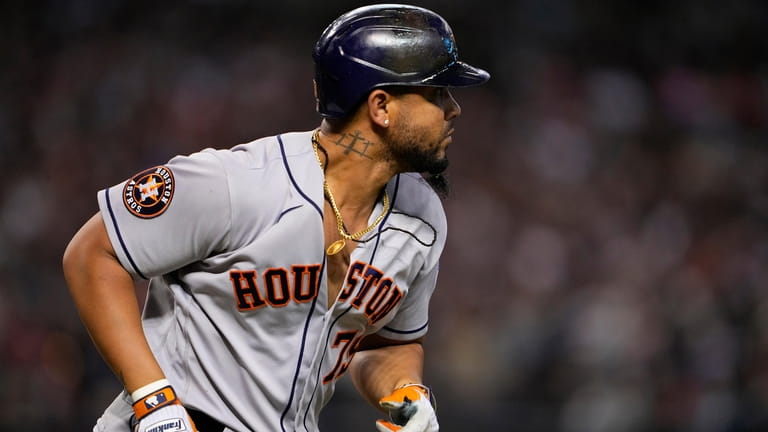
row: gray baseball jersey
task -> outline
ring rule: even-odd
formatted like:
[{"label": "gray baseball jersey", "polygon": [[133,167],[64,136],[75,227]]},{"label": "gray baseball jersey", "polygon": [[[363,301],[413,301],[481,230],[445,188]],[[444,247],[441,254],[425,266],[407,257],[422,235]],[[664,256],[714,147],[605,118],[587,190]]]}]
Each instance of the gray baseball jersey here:
[{"label": "gray baseball jersey", "polygon": [[[175,157],[165,165],[151,168],[118,185],[99,192],[98,201],[112,244],[122,265],[136,277],[152,279],[142,317],[145,333],[161,366],[184,404],[206,413],[234,431],[317,431],[319,412],[332,395],[335,381],[345,372],[361,337],[375,333],[391,339],[408,340],[423,336],[427,330],[429,300],[436,282],[439,258],[445,242],[446,220],[439,198],[418,174],[399,174],[386,186],[393,205],[383,221],[351,254],[350,267],[336,301],[328,308],[323,226],[323,174],[311,146],[311,132],[298,132],[264,138],[226,150],[207,149],[195,154]],[[94,430],[125,431],[131,411],[125,392],[106,411]],[[383,210],[380,202],[372,213],[371,221]]]}]

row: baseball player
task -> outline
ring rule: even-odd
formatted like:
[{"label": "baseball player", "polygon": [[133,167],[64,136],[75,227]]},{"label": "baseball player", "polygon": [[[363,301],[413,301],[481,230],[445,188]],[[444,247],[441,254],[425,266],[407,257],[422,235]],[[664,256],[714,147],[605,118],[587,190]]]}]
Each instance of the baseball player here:
[{"label": "baseball player", "polygon": [[[318,413],[331,397],[336,380],[347,371],[362,396],[391,415],[375,424],[379,431],[438,431],[430,390],[422,383],[423,352],[421,342],[428,329],[428,304],[436,282],[439,258],[446,239],[446,221],[439,197],[425,179],[447,167],[446,151],[460,110],[448,88],[482,84],[490,75],[459,60],[449,24],[431,10],[405,5],[378,5],[360,8],[342,15],[325,30],[315,47],[317,109],[323,118],[317,130],[279,134],[224,150],[208,149],[149,168],[97,193],[100,212],[87,221],[71,241],[64,255],[64,272],[76,306],[99,351],[126,388],[99,418],[93,431],[165,432],[170,431],[318,431]],[[134,279],[151,280],[142,314],[135,300]]]}]

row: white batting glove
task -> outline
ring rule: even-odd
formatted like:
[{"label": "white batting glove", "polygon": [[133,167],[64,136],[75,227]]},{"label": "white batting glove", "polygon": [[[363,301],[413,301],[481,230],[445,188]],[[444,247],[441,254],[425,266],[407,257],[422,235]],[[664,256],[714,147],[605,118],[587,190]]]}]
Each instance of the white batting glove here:
[{"label": "white batting glove", "polygon": [[[132,432],[198,432],[193,422],[177,397],[172,387],[168,385],[166,380],[162,380],[142,388],[143,393],[150,392],[144,396],[137,399],[135,396],[133,406],[135,415],[132,420]],[[161,387],[153,391],[152,387]]]},{"label": "white batting glove", "polygon": [[378,432],[439,432],[439,426],[434,408],[431,402],[430,391],[427,387],[419,384],[408,384],[398,388],[391,394],[379,400],[380,406],[388,410],[392,421],[378,420],[376,425]]}]

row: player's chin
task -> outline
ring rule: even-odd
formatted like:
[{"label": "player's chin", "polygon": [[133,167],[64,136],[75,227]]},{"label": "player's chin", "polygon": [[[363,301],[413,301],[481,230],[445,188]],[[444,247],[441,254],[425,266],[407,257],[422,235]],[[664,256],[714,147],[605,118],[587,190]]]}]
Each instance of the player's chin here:
[{"label": "player's chin", "polygon": [[440,150],[440,154],[436,154],[425,171],[433,175],[440,174],[446,171],[449,165],[449,161],[445,154],[445,150]]}]

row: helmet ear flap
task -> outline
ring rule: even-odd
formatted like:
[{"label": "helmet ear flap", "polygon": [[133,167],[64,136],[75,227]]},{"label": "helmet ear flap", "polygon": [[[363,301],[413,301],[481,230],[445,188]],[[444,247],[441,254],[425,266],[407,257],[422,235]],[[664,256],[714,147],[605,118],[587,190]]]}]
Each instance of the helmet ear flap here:
[{"label": "helmet ear flap", "polygon": [[[356,94],[352,90],[344,88],[339,77],[321,70],[316,70],[314,82],[315,94],[317,111],[326,117],[335,118],[341,118],[351,113],[354,107],[353,103],[349,101],[350,95]],[[360,99],[366,95],[359,94]],[[331,113],[337,113],[332,116]]]},{"label": "helmet ear flap", "polygon": [[489,73],[459,61],[452,30],[444,19],[430,10],[415,6],[390,4],[361,7],[342,15],[327,27],[317,42],[314,50],[316,99],[318,112],[326,118],[340,118],[349,115],[373,88],[393,85],[416,86],[461,87],[480,84],[488,80]]}]

